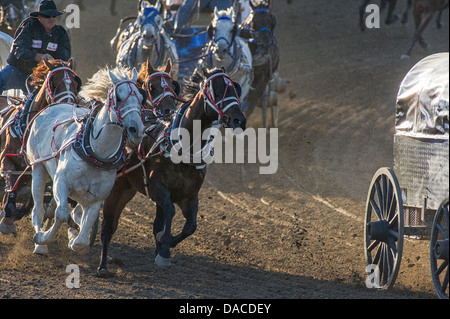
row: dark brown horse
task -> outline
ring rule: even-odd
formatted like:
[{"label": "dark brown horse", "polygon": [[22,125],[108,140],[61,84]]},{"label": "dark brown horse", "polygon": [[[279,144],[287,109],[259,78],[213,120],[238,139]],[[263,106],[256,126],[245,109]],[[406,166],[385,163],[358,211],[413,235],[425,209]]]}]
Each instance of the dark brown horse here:
[{"label": "dark brown horse", "polygon": [[[279,62],[279,48],[274,33],[276,23],[276,19],[270,10],[271,2],[270,0],[268,2],[262,1],[255,5],[250,0],[250,5],[253,10],[242,25],[241,37],[249,39],[249,47],[252,54],[254,76],[252,84],[252,88],[249,93],[249,106],[246,115],[247,119],[251,115],[256,106],[262,107],[263,119],[263,125],[267,128],[267,102],[270,98],[269,94],[277,94],[268,88],[269,82],[274,80],[274,75],[277,70]],[[277,126],[276,120],[277,116],[275,113],[277,112],[275,103],[270,103],[272,107],[272,115],[273,125]]]},{"label": "dark brown horse", "polygon": [[432,19],[435,14],[438,13],[437,23],[437,27],[440,28],[442,23],[440,22],[441,16],[443,10],[449,7],[449,0],[413,0],[413,15],[415,23],[415,31],[412,42],[410,46],[405,55],[401,56],[408,59],[417,41],[426,50],[429,46],[422,36],[423,32]]},{"label": "dark brown horse", "polygon": [[[202,185],[206,172],[205,165],[199,166],[193,162],[179,162],[173,159],[180,153],[172,151],[175,146],[174,138],[177,134],[166,134],[170,131],[174,133],[177,129],[183,129],[189,132],[190,141],[199,136],[193,136],[193,127],[197,121],[201,122],[201,133],[215,122],[222,122],[226,127],[246,129],[246,120],[240,109],[240,87],[225,74],[223,69],[202,70],[202,74],[197,73],[192,76],[190,83],[185,89],[189,102],[179,108],[169,128],[157,137],[151,135],[144,138],[140,153],[134,153],[128,166],[137,168],[117,178],[115,186],[103,206],[104,219],[102,229],[102,250],[101,261],[98,271],[99,275],[108,276],[107,263],[107,255],[112,236],[117,228],[119,217],[126,204],[139,192],[146,195],[157,204],[156,215],[153,226],[153,232],[156,242],[156,256],[155,261],[159,267],[166,267],[170,265],[170,249],[189,236],[193,234],[197,227],[198,193]],[[171,230],[172,222],[175,212],[174,204],[178,205],[181,209],[186,221],[180,234],[172,237]]]},{"label": "dark brown horse", "polygon": [[[78,99],[77,94],[81,84],[81,79],[73,72],[74,64],[71,58],[68,62],[57,60],[48,61],[44,60],[40,62],[33,72],[33,79],[29,84],[36,89],[34,93],[30,94],[27,100],[23,105],[17,106],[12,106],[3,113],[1,120],[1,136],[0,171],[5,182],[5,195],[3,201],[4,212],[5,216],[0,220],[0,230],[7,234],[15,232],[14,220],[19,219],[31,209],[33,204],[31,199],[22,207],[18,210],[16,207],[16,199],[17,191],[30,183],[30,178],[26,175],[19,179],[19,177],[26,167],[23,157],[22,151],[24,146],[24,142],[23,138],[28,126],[39,111],[55,102],[62,103],[78,103]],[[1,98],[6,101],[6,96]]]}]

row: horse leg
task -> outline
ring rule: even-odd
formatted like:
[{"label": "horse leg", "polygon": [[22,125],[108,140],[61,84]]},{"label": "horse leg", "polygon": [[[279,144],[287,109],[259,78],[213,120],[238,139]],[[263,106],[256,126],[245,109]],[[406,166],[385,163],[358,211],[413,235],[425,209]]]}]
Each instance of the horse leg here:
[{"label": "horse leg", "polygon": [[397,2],[397,0],[390,0],[389,3],[388,12],[387,17],[385,23],[388,25],[395,23],[398,19],[398,16],[394,14],[393,15]]},{"label": "horse leg", "polygon": [[412,1],[414,0],[408,0],[407,2],[407,6],[404,13],[403,14],[402,20],[401,21],[402,25],[403,25],[407,24],[408,20],[408,18],[409,12],[412,6]]},{"label": "horse leg", "polygon": [[440,7],[438,11],[438,15],[436,21],[437,28],[440,29],[442,26],[441,19],[444,8],[445,10],[449,5],[449,1],[447,0],[443,2],[441,7]]},{"label": "horse leg", "polygon": [[198,201],[198,195],[196,195],[189,200],[187,200],[180,204],[181,209],[186,221],[181,233],[177,235],[172,237],[170,244],[170,247],[173,248],[179,243],[194,233],[197,227],[197,223]]},{"label": "horse leg", "polygon": [[[415,31],[412,42],[406,54],[402,55],[401,59],[402,58],[409,58],[412,51],[414,47],[416,42],[421,38],[421,34],[425,28],[426,25],[429,21],[425,24],[425,20],[422,15],[422,12],[417,3],[415,3],[415,5],[413,9],[413,15],[415,22],[415,27],[416,25]],[[428,10],[426,14],[428,18]]]},{"label": "horse leg", "polygon": [[102,202],[103,201],[98,201],[88,207],[83,207],[83,212],[80,223],[80,230],[78,236],[73,240],[69,241],[69,248],[77,252],[84,253],[89,250],[90,236],[92,228],[99,216],[99,212]]},{"label": "horse leg", "polygon": [[[36,244],[46,244],[54,240],[54,238],[59,228],[62,224],[67,222],[69,217],[68,194],[67,186],[63,183],[61,178],[56,177],[53,186],[53,195],[57,205],[54,222],[48,231],[35,234],[34,239]],[[42,211],[44,211],[43,202],[43,195],[45,186],[45,182],[42,188],[42,193],[40,197]],[[36,202],[36,198],[33,194],[33,198]],[[33,182],[34,180],[34,174],[33,175]]]},{"label": "horse leg", "polygon": [[103,204],[103,218],[101,236],[102,247],[100,264],[97,272],[99,276],[106,277],[109,273],[107,268],[108,252],[112,237],[117,228],[119,219],[122,212],[127,203],[134,197],[137,191],[131,185],[126,178],[118,178],[111,192]]},{"label": "horse leg", "polygon": [[[152,200],[160,207],[157,207],[157,219],[158,217],[158,210],[160,210],[159,218],[163,217],[163,225],[160,229],[154,228],[154,235],[157,243],[160,242],[160,248],[155,259],[155,263],[162,268],[166,268],[170,266],[170,244],[172,236],[171,233],[172,220],[175,214],[175,208],[170,198],[170,194],[163,183],[159,180],[151,180],[151,190],[157,190],[152,195]],[[155,220],[155,224],[160,223],[160,220]]]},{"label": "horse leg", "polygon": [[[14,187],[17,181],[17,176],[11,171],[16,171],[16,168],[11,158],[7,155],[8,151],[10,153],[14,152],[11,148],[11,146],[7,143],[4,150],[1,153],[0,158],[1,156],[0,170],[4,176],[5,186],[5,195],[3,201],[4,205],[3,212],[3,217],[0,221],[0,232],[7,235],[11,234],[16,233],[16,226],[14,222],[18,214],[16,206],[16,201],[17,191]],[[6,142],[10,141],[8,138]]]},{"label": "horse leg", "polygon": [[[34,227],[36,232],[35,236],[40,233],[43,224],[45,212],[44,205],[45,182],[45,178],[46,172],[45,167],[41,164],[37,164],[33,167],[32,176],[32,182],[31,191],[33,199],[34,205],[32,211],[32,223]],[[33,253],[38,254],[42,254],[46,255],[48,253],[48,249],[46,245],[41,245],[35,242],[35,248]]]}]

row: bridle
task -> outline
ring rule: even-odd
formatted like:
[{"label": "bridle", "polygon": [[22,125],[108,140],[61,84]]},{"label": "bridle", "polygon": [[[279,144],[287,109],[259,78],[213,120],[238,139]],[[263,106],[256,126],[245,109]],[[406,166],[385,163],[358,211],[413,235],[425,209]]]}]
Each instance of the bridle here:
[{"label": "bridle", "polygon": [[[147,78],[146,83],[146,88],[147,102],[154,110],[159,111],[158,108],[162,101],[167,97],[172,97],[173,99],[185,102],[183,99],[179,98],[177,94],[173,88],[169,84],[169,82],[174,82],[174,79],[166,72],[159,71],[153,73]],[[151,82],[155,77],[160,77],[161,81],[161,85],[163,92],[156,97],[152,99],[151,90]]]},{"label": "bridle", "polygon": [[[273,35],[273,30],[267,27],[264,27],[258,30],[252,29],[254,28],[247,27],[247,31],[248,30],[252,33],[258,35],[262,33],[263,32],[268,32],[272,37]],[[251,22],[255,13],[271,13],[269,9],[267,8],[257,8],[253,10],[250,15],[247,19],[247,21]]]},{"label": "bridle", "polygon": [[[200,89],[202,96],[204,99],[204,109],[207,113],[207,106],[208,106],[218,113],[218,120],[222,121],[225,116],[225,112],[232,106],[236,105],[241,109],[241,102],[238,96],[233,80],[225,73],[216,73],[203,81],[200,85]],[[225,84],[225,88],[223,96],[220,100],[216,101],[215,97],[213,84],[213,80],[220,77],[223,78]],[[235,94],[234,96],[226,97],[226,94],[230,86],[233,88]]]},{"label": "bridle", "polygon": [[[140,92],[136,83],[130,80],[123,80],[113,85],[108,94],[108,111],[112,107],[115,113],[119,123],[121,124],[123,120],[128,114],[132,112],[137,112],[142,118],[142,111],[143,107],[140,99],[136,92]],[[117,88],[122,85],[128,85],[130,90],[128,94],[125,99],[121,100],[118,105],[117,94]],[[129,107],[129,109],[122,110],[122,109],[129,98],[134,95],[139,102],[140,108],[137,109]],[[132,90],[134,86],[137,90]]]},{"label": "bridle", "polygon": [[[50,104],[59,103],[67,99],[66,103],[74,103],[77,99],[77,95],[69,89],[71,85],[75,84],[75,92],[79,91],[78,90],[78,82],[74,80],[77,76],[71,68],[63,66],[64,67],[58,67],[50,71],[44,83],[45,88],[47,95],[50,100]],[[50,80],[55,74],[60,72],[64,72],[64,76],[56,85],[52,91]],[[56,94],[57,89],[64,84],[66,89],[61,92]]]}]

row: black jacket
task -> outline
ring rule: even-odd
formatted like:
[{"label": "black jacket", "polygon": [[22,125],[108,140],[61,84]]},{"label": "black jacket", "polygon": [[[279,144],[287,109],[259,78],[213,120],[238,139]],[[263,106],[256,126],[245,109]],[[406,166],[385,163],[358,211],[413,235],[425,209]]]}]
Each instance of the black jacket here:
[{"label": "black jacket", "polygon": [[65,29],[57,24],[49,34],[46,33],[44,28],[36,18],[27,18],[19,27],[16,32],[15,38],[11,52],[7,60],[7,63],[17,68],[27,75],[31,74],[34,67],[36,67],[38,62],[34,60],[35,56],[39,53],[44,54],[49,53],[53,58],[68,61],[71,56],[71,49],[69,37]]}]

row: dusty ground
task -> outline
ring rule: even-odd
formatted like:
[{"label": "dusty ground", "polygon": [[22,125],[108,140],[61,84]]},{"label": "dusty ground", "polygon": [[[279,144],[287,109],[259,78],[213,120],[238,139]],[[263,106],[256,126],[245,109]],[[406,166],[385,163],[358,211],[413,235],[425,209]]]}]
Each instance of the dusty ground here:
[{"label": "dusty ground", "polygon": [[[155,206],[141,194],[128,205],[112,243],[110,269],[116,273],[112,279],[102,279],[95,276],[100,254],[99,238],[89,254],[82,256],[68,250],[65,227],[50,249],[50,257],[32,256],[32,226],[28,218],[18,222],[19,234],[15,237],[0,236],[0,298],[304,298],[436,298],[430,274],[428,241],[407,239],[399,275],[394,288],[388,291],[376,291],[365,287],[365,267],[363,241],[363,224],[365,200],[371,178],[377,169],[384,166],[392,167],[394,105],[398,86],[406,72],[420,59],[431,53],[449,50],[448,11],[443,16],[443,28],[438,31],[433,23],[424,34],[432,48],[427,52],[417,46],[409,60],[398,59],[409,45],[413,26],[386,26],[363,33],[357,28],[358,0],[342,0],[287,1],[279,0],[274,2],[274,11],[278,19],[277,36],[281,50],[280,75],[288,81],[287,92],[279,96],[279,167],[275,175],[258,175],[259,164],[212,164],[200,195],[200,207],[197,232],[173,250],[172,267],[167,270],[158,269],[154,262],[154,242],[151,232]],[[73,54],[78,60],[78,72],[84,80],[102,66],[114,63],[114,56],[108,45],[122,16],[135,14],[136,7],[127,1],[118,1],[118,15],[111,16],[108,10],[109,0],[91,1],[81,17],[81,28],[73,31]],[[81,288],[67,289],[65,266],[76,263],[81,268]],[[248,122],[251,127],[262,125],[258,110]],[[175,219],[174,233],[182,226],[183,220],[179,211]]]}]

